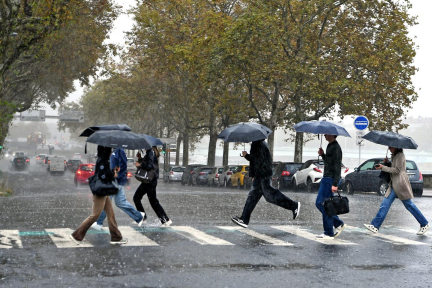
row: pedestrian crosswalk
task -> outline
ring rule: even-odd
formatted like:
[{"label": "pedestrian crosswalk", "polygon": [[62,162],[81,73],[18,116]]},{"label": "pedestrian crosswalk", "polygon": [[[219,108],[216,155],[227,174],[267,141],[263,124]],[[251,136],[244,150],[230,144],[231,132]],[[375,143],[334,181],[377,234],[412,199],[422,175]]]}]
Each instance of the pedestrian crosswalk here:
[{"label": "pedestrian crosswalk", "polygon": [[[406,229],[389,229],[388,233],[382,233],[374,234],[363,228],[352,226],[347,226],[340,238],[332,240],[318,240],[314,238],[319,232],[310,230],[299,226],[288,225],[284,226],[258,226],[254,229],[245,229],[238,226],[212,226],[211,229],[202,227],[198,228],[187,226],[174,226],[163,228],[148,227],[144,228],[138,228],[127,226],[120,226],[119,229],[124,237],[128,239],[128,243],[121,247],[145,246],[154,247],[161,246],[154,234],[169,233],[176,235],[171,241],[187,240],[198,245],[230,246],[241,245],[248,245],[248,243],[260,243],[260,245],[295,247],[308,245],[314,243],[318,245],[352,246],[365,244],[370,237],[386,243],[397,245],[406,245],[431,246],[428,236],[417,236],[414,230]],[[101,231],[89,230],[83,242],[79,246],[68,237],[74,230],[67,228],[52,228],[38,231],[0,230],[0,249],[25,248],[33,241],[22,241],[31,237],[46,237],[58,248],[85,248],[96,247],[100,245],[100,241],[93,241],[91,234],[105,234],[109,240],[109,233],[108,229]],[[247,241],[252,239],[257,241]]]}]

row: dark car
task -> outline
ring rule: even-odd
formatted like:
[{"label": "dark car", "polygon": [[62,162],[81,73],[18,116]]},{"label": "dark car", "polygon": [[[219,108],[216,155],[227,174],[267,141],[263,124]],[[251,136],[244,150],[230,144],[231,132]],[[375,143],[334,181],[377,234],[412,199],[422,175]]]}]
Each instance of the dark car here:
[{"label": "dark car", "polygon": [[11,169],[14,170],[18,171],[22,171],[27,169],[30,163],[30,159],[26,156],[24,152],[15,152],[12,160],[11,161]]},{"label": "dark car", "polygon": [[[377,170],[374,166],[376,164],[382,164],[382,158],[374,158],[365,161],[357,168],[355,168],[353,172],[345,176],[344,190],[349,194],[354,194],[355,191],[365,191],[369,192],[372,191],[377,192],[378,195],[385,195],[388,187],[388,184],[379,177],[381,170]],[[422,196],[423,192],[423,177],[415,162],[411,160],[406,160],[406,170],[415,196]]]},{"label": "dark car", "polygon": [[214,167],[210,167],[204,166],[206,167],[198,167],[194,169],[194,173],[192,175],[192,184],[193,186],[198,185],[207,185],[208,181],[208,177],[209,173],[213,170]]},{"label": "dark car", "polygon": [[77,159],[68,159],[66,163],[66,167],[68,171],[75,172],[81,164],[83,164],[81,160]]},{"label": "dark car", "polygon": [[292,188],[292,177],[299,169],[303,164],[304,163],[284,162],[279,162],[273,169],[272,182],[272,186],[277,188],[280,190],[289,189],[287,188]]},{"label": "dark car", "polygon": [[181,184],[184,185],[189,184],[187,185],[192,185],[192,176],[194,173],[194,169],[198,167],[205,166],[204,164],[191,164],[189,165],[188,165],[183,173],[181,180]]}]

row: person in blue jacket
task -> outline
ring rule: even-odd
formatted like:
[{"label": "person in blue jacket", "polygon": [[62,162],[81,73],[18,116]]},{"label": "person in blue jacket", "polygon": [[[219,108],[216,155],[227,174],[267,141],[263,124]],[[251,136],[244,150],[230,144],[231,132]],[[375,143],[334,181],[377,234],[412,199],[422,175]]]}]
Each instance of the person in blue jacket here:
[{"label": "person in blue jacket", "polygon": [[161,222],[161,227],[167,227],[171,225],[172,221],[168,217],[162,206],[157,198],[156,193],[157,180],[159,177],[159,162],[158,158],[160,155],[158,150],[156,146],[153,146],[152,149],[146,149],[146,154],[143,159],[140,152],[137,153],[138,160],[135,164],[136,166],[148,171],[155,169],[156,175],[150,183],[141,183],[133,196],[133,200],[138,211],[145,213],[144,208],[141,202],[144,195],[147,194],[150,204],[153,210],[154,210]]},{"label": "person in blue jacket", "polygon": [[[124,186],[127,181],[127,158],[126,154],[123,149],[118,148],[111,154],[110,161],[110,166],[112,170],[119,170],[118,174],[116,178],[119,185],[119,192],[115,195],[110,197],[115,200],[115,205],[122,210],[134,220],[138,225],[138,227],[142,227],[145,220],[145,213],[137,211],[127,200],[124,191]],[[91,227],[97,230],[102,230],[103,221],[107,217],[104,210],[97,221]]]}]

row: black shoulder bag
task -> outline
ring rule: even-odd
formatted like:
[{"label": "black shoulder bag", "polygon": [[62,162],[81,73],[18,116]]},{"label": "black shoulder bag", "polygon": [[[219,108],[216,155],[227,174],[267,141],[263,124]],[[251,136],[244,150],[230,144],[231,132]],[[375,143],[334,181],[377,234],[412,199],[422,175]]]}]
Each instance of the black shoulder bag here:
[{"label": "black shoulder bag", "polygon": [[119,186],[118,185],[117,180],[109,181],[103,181],[99,178],[97,174],[95,174],[89,178],[89,185],[93,195],[98,196],[108,196],[115,195],[117,194],[119,190]]},{"label": "black shoulder bag", "polygon": [[[156,172],[158,168],[158,165],[154,163],[153,162],[154,169],[148,170],[146,170],[140,167],[137,168],[137,170],[134,175],[135,179],[143,183],[149,183],[153,181],[156,177]],[[144,161],[148,160],[146,159],[142,160]]]},{"label": "black shoulder bag", "polygon": [[324,208],[325,212],[328,216],[332,216],[349,213],[349,201],[347,197],[345,196],[341,196],[339,192],[337,192],[339,196],[331,196],[330,198],[326,198],[324,202]]}]

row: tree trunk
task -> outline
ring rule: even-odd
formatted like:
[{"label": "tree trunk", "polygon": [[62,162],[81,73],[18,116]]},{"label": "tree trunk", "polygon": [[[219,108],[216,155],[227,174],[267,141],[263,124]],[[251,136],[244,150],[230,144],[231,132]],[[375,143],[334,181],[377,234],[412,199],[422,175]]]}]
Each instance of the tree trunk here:
[{"label": "tree trunk", "polygon": [[274,149],[274,140],[275,130],[275,126],[273,129],[271,128],[274,132],[270,134],[267,140],[269,149],[271,154],[274,160],[274,153],[273,155]]},{"label": "tree trunk", "polygon": [[178,166],[179,166],[180,154],[180,148],[182,140],[181,134],[179,134],[178,138],[177,136],[176,150],[176,154],[175,165]]},{"label": "tree trunk", "polygon": [[183,133],[183,155],[182,166],[186,167],[188,165],[189,147],[189,132],[187,129],[185,133]]},{"label": "tree trunk", "polygon": [[218,135],[216,126],[214,124],[214,120],[212,119],[210,124],[210,128],[209,135],[210,136],[208,150],[208,156],[207,165],[211,167],[215,166],[215,158],[217,142],[217,137]]},{"label": "tree trunk", "polygon": [[303,162],[302,161],[303,145],[303,139],[304,133],[302,132],[296,132],[295,144],[294,157],[294,162],[299,163]]},{"label": "tree trunk", "polygon": [[223,166],[224,166],[228,165],[229,149],[229,142],[224,142],[223,151]]}]

